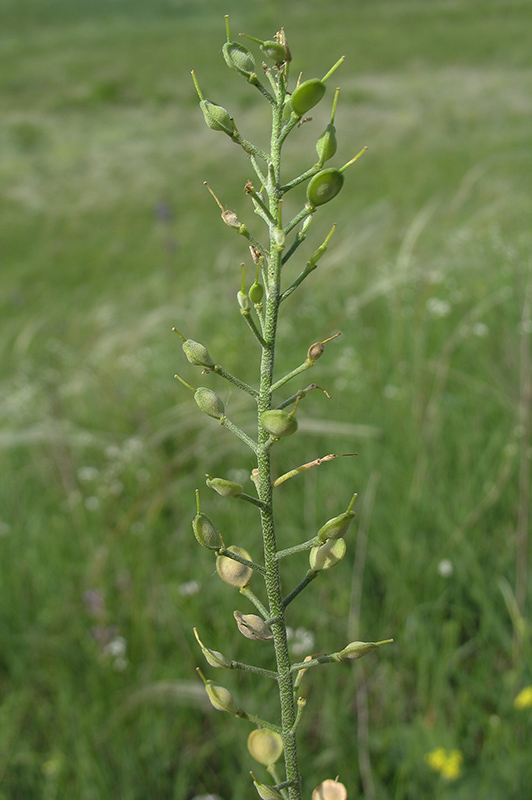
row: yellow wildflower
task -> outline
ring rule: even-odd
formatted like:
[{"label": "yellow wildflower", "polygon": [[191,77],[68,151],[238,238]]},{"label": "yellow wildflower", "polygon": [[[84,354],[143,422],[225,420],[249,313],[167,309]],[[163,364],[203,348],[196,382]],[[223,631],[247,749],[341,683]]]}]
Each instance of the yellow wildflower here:
[{"label": "yellow wildflower", "polygon": [[446,751],[442,746],[433,750],[425,755],[425,760],[428,765],[435,771],[440,772],[443,768],[445,764],[447,756]]},{"label": "yellow wildflower", "polygon": [[439,747],[430,752],[425,755],[425,760],[429,767],[435,771],[440,773],[446,780],[454,780],[459,777],[463,760],[462,753],[458,750],[447,751],[444,747]]},{"label": "yellow wildflower", "polygon": [[521,690],[514,700],[514,707],[520,710],[528,708],[532,706],[532,686],[527,686]]},{"label": "yellow wildflower", "polygon": [[448,755],[445,763],[441,770],[442,776],[449,780],[453,780],[459,777],[463,758],[462,753],[458,750],[452,750]]}]

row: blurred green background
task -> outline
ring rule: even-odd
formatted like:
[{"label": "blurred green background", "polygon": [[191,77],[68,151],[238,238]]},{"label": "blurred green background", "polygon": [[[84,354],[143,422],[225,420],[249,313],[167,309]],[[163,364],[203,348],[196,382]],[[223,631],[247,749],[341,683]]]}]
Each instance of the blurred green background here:
[{"label": "blurred green background", "polygon": [[[255,383],[257,349],[235,308],[246,244],[223,225],[203,180],[259,234],[242,189],[251,171],[242,151],[204,125],[190,76],[193,67],[205,95],[229,108],[246,138],[265,146],[268,111],[264,101],[222,63],[225,12],[233,29],[267,39],[284,24],[294,60],[291,74],[320,77],[345,53],[325,100],[287,146],[286,174],[294,175],[315,161],[314,144],[329,118],[333,84],[342,86],[336,118],[340,166],[367,144],[370,150],[349,172],[340,198],[319,212],[289,274],[294,277],[335,221],[339,227],[316,273],[283,305],[278,374],[303,361],[309,344],[341,330],[310,377],[332,394],[311,393],[299,408],[300,433],[274,453],[277,474],[326,453],[356,451],[358,456],[324,465],[285,485],[279,495],[279,538],[287,546],[308,538],[358,491],[358,515],[345,560],[290,607],[294,657],[340,649],[348,640],[394,637],[395,643],[357,663],[315,669],[306,678],[307,707],[301,729],[301,763],[307,797],[322,779],[340,774],[351,798],[524,798],[530,794],[532,709],[514,707],[515,696],[532,681],[527,559],[530,488],[532,62],[529,0],[359,0],[221,3],[216,0],[3,0],[0,9],[0,799],[185,800],[207,793],[228,800],[254,796],[248,773],[254,766],[244,744],[250,727],[208,708],[194,667],[203,662],[191,630],[196,625],[205,644],[233,658],[271,665],[271,653],[237,634],[231,611],[247,607],[215,574],[213,560],[190,535],[195,491],[205,472],[246,479],[252,464],[243,447],[211,419],[203,418],[173,372],[198,385],[199,373],[186,363],[171,325],[200,342],[229,370]],[[203,505],[226,539],[259,557],[256,513],[202,490]],[[245,709],[274,719],[278,709],[270,684],[231,673],[222,677]],[[251,431],[253,408],[213,376],[231,418]],[[438,748],[461,753],[456,776],[435,769],[426,756]],[[285,566],[287,588],[303,576],[305,555]]]}]

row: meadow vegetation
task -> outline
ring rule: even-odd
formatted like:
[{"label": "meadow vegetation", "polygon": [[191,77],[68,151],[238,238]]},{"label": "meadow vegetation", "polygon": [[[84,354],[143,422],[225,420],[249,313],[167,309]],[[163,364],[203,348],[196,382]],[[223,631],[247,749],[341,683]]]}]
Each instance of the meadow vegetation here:
[{"label": "meadow vegetation", "polygon": [[[280,327],[279,375],[313,342],[342,331],[311,375],[334,399],[312,393],[298,411],[299,436],[277,455],[279,473],[331,451],[358,453],[297,477],[283,507],[280,534],[288,546],[310,536],[358,491],[357,542],[331,579],[313,583],[297,613],[294,652],[333,652],[350,640],[395,638],[394,645],[353,665],[316,670],[306,684],[313,697],[302,723],[302,769],[310,787],[337,773],[355,798],[522,799],[532,783],[532,708],[514,700],[532,681],[528,544],[531,445],[532,57],[529,44],[532,7],[524,0],[337,0],[333,13],[319,1],[242,3],[102,0],[4,0],[0,12],[0,305],[0,800],[108,800],[188,800],[214,791],[223,800],[250,796],[245,725],[231,725],[211,708],[194,670],[202,659],[191,629],[201,623],[202,639],[239,660],[246,645],[234,638],[233,601],[198,548],[191,527],[199,469],[246,482],[242,448],[213,420],[206,420],[172,377],[184,364],[172,326],[206,345],[213,358],[244,379],[253,380],[257,347],[244,331],[234,295],[240,286],[241,242],[221,224],[204,179],[236,213],[248,207],[242,190],[250,170],[230,141],[206,130],[190,75],[192,67],[211,98],[234,111],[241,131],[260,145],[264,104],[222,66],[223,14],[231,13],[232,28],[270,37],[283,24],[299,70],[319,76],[344,52],[337,120],[340,166],[365,144],[370,148],[346,181],[339,203],[321,214],[301,251],[302,265],[336,222],[339,228],[314,274],[298,293]],[[319,108],[291,146],[294,175],[307,165],[330,111]],[[231,415],[253,424],[253,408],[224,386],[216,387]],[[243,705],[260,706],[264,686],[231,674]],[[254,509],[238,508],[239,543],[251,549],[256,537]],[[211,497],[206,508],[223,531],[235,524],[231,505]]]}]

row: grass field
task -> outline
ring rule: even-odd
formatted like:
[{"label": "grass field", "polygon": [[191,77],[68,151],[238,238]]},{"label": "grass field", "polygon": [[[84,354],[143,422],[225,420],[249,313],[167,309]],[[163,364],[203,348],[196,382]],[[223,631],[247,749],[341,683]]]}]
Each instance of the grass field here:
[{"label": "grass field", "polygon": [[[328,452],[358,452],[294,479],[280,501],[279,533],[288,546],[310,536],[358,491],[358,539],[336,571],[308,589],[308,602],[293,605],[291,624],[314,639],[309,652],[333,652],[352,639],[396,641],[350,668],[333,665],[309,676],[300,750],[307,794],[324,778],[339,774],[353,799],[521,800],[531,794],[532,709],[513,706],[518,692],[532,682],[529,528],[531,436],[532,172],[532,5],[525,0],[392,0],[282,3],[160,0],[4,0],[0,8],[0,639],[0,800],[188,800],[207,793],[234,800],[250,797],[248,727],[213,711],[193,670],[202,660],[191,630],[195,624],[205,642],[236,659],[249,660],[248,643],[234,637],[234,594],[215,577],[212,561],[191,536],[195,489],[203,472],[244,477],[250,468],[246,454],[215,421],[201,418],[188,393],[172,378],[176,371],[195,383],[199,375],[184,362],[172,325],[200,342],[230,371],[253,383],[257,349],[246,334],[234,301],[246,248],[220,221],[204,179],[240,217],[250,216],[243,191],[249,165],[229,140],[206,129],[189,75],[193,67],[206,95],[231,109],[243,134],[261,144],[264,106],[245,84],[223,67],[224,13],[230,12],[233,30],[269,37],[283,24],[295,59],[293,72],[322,76],[343,52],[348,57],[334,78],[342,88],[336,119],[340,166],[367,144],[369,152],[346,173],[346,188],[313,224],[300,265],[338,222],[329,250],[282,320],[278,374],[304,359],[309,344],[341,330],[311,376],[332,395],[310,394],[298,413],[301,433],[276,456],[278,473]],[[254,513],[205,495],[205,512],[250,552],[257,548]],[[291,149],[293,173],[314,162],[314,142],[328,120],[327,102]],[[263,713],[270,687],[230,674],[226,681],[244,706]],[[439,748],[461,752],[460,774],[446,776],[426,757]],[[253,410],[217,383],[232,418],[247,427]],[[286,582],[301,578],[307,561],[301,556]]]}]

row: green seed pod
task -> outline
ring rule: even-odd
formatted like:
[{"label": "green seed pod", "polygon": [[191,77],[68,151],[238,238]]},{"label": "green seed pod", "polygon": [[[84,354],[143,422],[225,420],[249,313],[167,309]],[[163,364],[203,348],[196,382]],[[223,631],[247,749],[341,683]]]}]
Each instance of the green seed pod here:
[{"label": "green seed pod", "polygon": [[174,332],[180,337],[183,342],[182,348],[189,362],[194,365],[204,367],[208,369],[213,369],[215,365],[211,357],[206,348],[202,344],[190,339],[186,339],[174,326],[171,330]]},{"label": "green seed pod", "polygon": [[204,97],[196,78],[194,71],[191,72],[192,76],[197,93],[200,100],[200,107],[204,115],[206,124],[212,129],[224,132],[232,137],[235,131],[235,127],[229,114],[226,109],[213,103]]},{"label": "green seed pod", "polygon": [[[216,568],[219,575],[223,581],[235,587],[243,588],[249,584],[253,572],[252,568],[233,559],[227,556],[218,556],[216,562]],[[251,561],[251,556],[245,549],[238,546],[231,546],[226,549],[247,560]]]},{"label": "green seed pod", "polygon": [[253,303],[255,305],[260,304],[262,300],[264,292],[263,286],[256,280],[251,286],[248,293],[249,298]]},{"label": "green seed pod", "polygon": [[353,642],[349,644],[341,651],[337,654],[340,660],[350,659],[351,660],[359,659],[368,653],[374,650],[382,644],[393,642],[392,638],[378,642]]},{"label": "green seed pod", "polygon": [[289,57],[289,52],[286,46],[275,40],[266,40],[264,41],[246,34],[239,34],[259,44],[260,48],[264,55],[276,64],[283,63]]},{"label": "green seed pod", "polygon": [[256,780],[255,776],[251,773],[253,780],[254,785],[258,793],[262,800],[283,800],[282,795],[273,787],[269,785],[263,784]]},{"label": "green seed pod", "polygon": [[222,53],[225,61],[228,67],[238,72],[248,79],[255,69],[255,61],[253,56],[249,50],[243,46],[237,43],[231,41],[228,15],[225,15],[225,19],[227,36],[227,41],[222,48]]},{"label": "green seed pod", "polygon": [[334,120],[339,91],[337,88],[334,98],[330,121],[325,130],[319,138],[316,147],[317,154],[319,159],[318,163],[321,168],[327,160],[333,157],[336,152],[337,148],[336,130],[334,124]]},{"label": "green seed pod", "polygon": [[226,688],[216,684],[211,681],[207,681],[205,686],[207,694],[211,703],[216,710],[225,711],[232,714],[238,714],[239,709],[231,693]]},{"label": "green seed pod", "polygon": [[255,760],[266,767],[273,765],[279,758],[283,751],[283,740],[279,733],[265,728],[260,728],[251,732],[247,741],[247,746],[250,753]]},{"label": "green seed pod", "polygon": [[327,779],[317,786],[312,793],[312,800],[347,800],[347,791],[345,786],[336,779],[336,780]]},{"label": "green seed pod", "polygon": [[237,299],[240,309],[241,313],[246,313],[250,308],[250,304],[248,295],[244,291],[240,290],[237,293]]},{"label": "green seed pod", "polygon": [[291,97],[291,106],[294,113],[301,117],[321,101],[325,93],[326,89],[324,82],[318,79],[309,79],[296,87]]},{"label": "green seed pod", "polygon": [[282,117],[282,121],[285,122],[290,118],[293,110],[291,103],[291,96],[287,96],[284,101]]},{"label": "green seed pod", "polygon": [[334,168],[330,168],[322,170],[312,177],[307,188],[307,199],[312,208],[326,203],[333,199],[340,191],[344,182],[344,177],[342,172]]},{"label": "green seed pod", "polygon": [[297,421],[295,417],[281,409],[273,409],[262,413],[260,420],[262,425],[269,434],[275,439],[291,435],[296,432],[298,425]]},{"label": "green seed pod", "polygon": [[194,394],[194,399],[201,410],[206,414],[214,418],[219,419],[224,416],[225,412],[224,406],[221,400],[214,391],[206,387],[199,387]]},{"label": "green seed pod", "polygon": [[207,661],[212,667],[219,668],[221,667],[226,668],[231,668],[231,662],[226,659],[220,652],[206,648],[200,639],[195,627],[193,631],[204,656]]},{"label": "green seed pod", "polygon": [[242,75],[247,78],[255,72],[255,61],[251,52],[243,46],[237,43],[228,41],[222,46],[222,53],[225,61],[228,66]]},{"label": "green seed pod", "polygon": [[242,493],[243,487],[235,482],[221,478],[212,478],[207,475],[206,485],[214,490],[223,497],[239,497]]},{"label": "green seed pod", "polygon": [[343,537],[347,532],[355,513],[352,508],[357,496],[356,492],[352,498],[346,511],[336,517],[329,520],[322,526],[318,532],[317,537],[321,544],[330,539],[337,539]]},{"label": "green seed pod", "polygon": [[194,365],[210,369],[214,368],[215,364],[207,350],[202,344],[190,339],[188,339],[183,342],[182,348],[189,362]]},{"label": "green seed pod", "polygon": [[213,524],[205,513],[197,513],[192,522],[192,527],[196,540],[205,548],[213,550],[218,550],[221,546],[221,539]]},{"label": "green seed pod", "polygon": [[327,521],[319,530],[317,536],[320,542],[323,543],[330,539],[338,539],[342,537],[346,534],[351,522],[355,515],[355,512],[351,511],[349,512],[345,512]]},{"label": "green seed pod", "polygon": [[273,639],[273,634],[270,628],[262,618],[254,614],[243,615],[240,611],[234,611],[234,615],[239,631],[247,638],[257,640],[265,641]]},{"label": "green seed pod", "polygon": [[335,565],[344,557],[346,550],[345,540],[341,538],[327,540],[324,544],[315,547],[311,549],[309,559],[310,566],[312,570],[317,571],[329,569]]},{"label": "green seed pod", "polygon": [[329,123],[324,131],[319,138],[316,144],[316,149],[319,159],[319,164],[321,167],[324,163],[335,155],[337,148],[336,130],[334,124]]},{"label": "green seed pod", "polygon": [[209,99],[200,100],[200,107],[203,112],[205,121],[208,127],[216,131],[222,131],[232,137],[234,133],[234,126],[230,116],[226,109],[213,103]]}]

